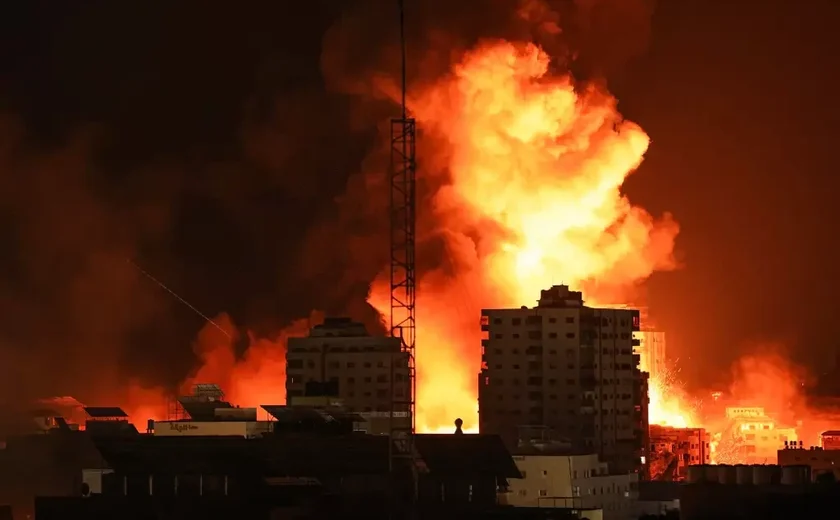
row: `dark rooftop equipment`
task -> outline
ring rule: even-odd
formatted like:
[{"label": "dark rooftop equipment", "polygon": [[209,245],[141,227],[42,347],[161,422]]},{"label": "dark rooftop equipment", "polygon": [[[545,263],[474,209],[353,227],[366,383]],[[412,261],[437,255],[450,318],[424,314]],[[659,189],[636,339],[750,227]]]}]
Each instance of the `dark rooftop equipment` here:
[{"label": "dark rooftop equipment", "polygon": [[493,435],[415,435],[414,446],[426,471],[420,473],[417,483],[419,499],[430,507],[459,508],[491,507],[496,505],[497,497],[497,489],[507,487],[509,478],[522,478],[510,454],[505,447],[500,436]]},{"label": "dark rooftop equipment", "polygon": [[128,417],[127,413],[118,407],[84,407],[83,409],[88,416],[93,419],[112,419],[121,420],[119,419],[127,420]]},{"label": "dark rooftop equipment", "polygon": [[84,410],[89,417],[85,424],[85,431],[92,436],[100,437],[125,436],[125,435],[132,436],[140,434],[136,428],[128,422],[128,414],[119,407],[85,407]]},{"label": "dark rooftop equipment", "polygon": [[388,437],[384,436],[350,435],[304,435],[286,435],[281,438],[268,436],[257,439],[247,439],[240,437],[172,437],[150,436],[99,438],[94,439],[97,448],[110,467],[118,474],[172,475],[176,474],[235,475],[248,479],[274,476],[311,477],[374,474],[387,474]]},{"label": "dark rooftop equipment", "polygon": [[353,423],[365,422],[364,418],[357,414],[338,409],[323,409],[304,407],[277,405],[264,405],[260,407],[276,420],[274,427],[274,433],[310,432],[317,433],[348,434],[353,432]]},{"label": "dark rooftop equipment", "polygon": [[494,475],[503,478],[523,478],[499,435],[481,435],[417,434],[414,440],[415,447],[431,473],[443,474],[453,476],[476,474]]},{"label": "dark rooftop equipment", "polygon": [[180,398],[177,400],[188,416],[195,421],[211,421],[216,420],[216,410],[221,409],[234,408],[233,404],[223,401],[198,401]]},{"label": "dark rooftop equipment", "polygon": [[55,418],[58,429],[62,431],[70,431],[72,430],[67,422],[64,418],[59,416]]}]

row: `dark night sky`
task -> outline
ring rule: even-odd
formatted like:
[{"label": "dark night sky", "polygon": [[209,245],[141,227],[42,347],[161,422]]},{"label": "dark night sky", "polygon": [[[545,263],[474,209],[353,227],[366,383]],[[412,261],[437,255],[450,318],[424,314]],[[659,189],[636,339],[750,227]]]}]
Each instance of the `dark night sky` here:
[{"label": "dark night sky", "polygon": [[[320,59],[325,31],[336,23],[340,10],[365,12],[351,2],[311,1],[296,6],[293,14],[280,2],[264,0],[245,3],[94,1],[68,3],[31,0],[4,5],[0,11],[0,245],[0,336],[4,379],[27,380],[45,359],[69,370],[42,391],[60,391],[107,365],[152,381],[178,381],[194,362],[189,345],[202,321],[133,270],[125,259],[133,258],[209,315],[228,310],[238,322],[267,335],[313,310],[362,312],[367,283],[379,268],[375,259],[366,265],[335,237],[345,229],[363,232],[365,226],[336,203],[373,144],[375,116],[361,116],[357,100],[324,87]],[[576,35],[587,70],[604,70],[625,116],[640,123],[653,139],[647,160],[625,187],[632,200],[653,212],[672,211],[682,227],[677,246],[683,269],[654,276],[649,285],[652,310],[676,339],[674,347],[694,385],[717,378],[750,340],[784,341],[795,358],[821,367],[820,355],[840,346],[830,331],[838,289],[838,250],[829,231],[836,214],[835,143],[840,113],[835,103],[834,61],[840,50],[832,34],[840,13],[837,2],[660,0],[643,53],[635,59],[619,56],[625,31],[637,42],[645,42],[644,26]],[[436,0],[425,3],[415,32],[435,28],[478,35],[498,36],[495,17],[474,17],[486,0],[470,0],[458,6]],[[394,41],[386,30],[372,41]],[[342,214],[342,226],[330,225]]]}]

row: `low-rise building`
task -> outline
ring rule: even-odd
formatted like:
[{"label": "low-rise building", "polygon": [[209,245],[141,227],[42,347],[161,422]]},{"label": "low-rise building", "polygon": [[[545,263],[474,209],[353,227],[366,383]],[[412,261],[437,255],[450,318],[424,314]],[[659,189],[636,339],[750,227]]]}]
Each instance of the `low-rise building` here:
[{"label": "low-rise building", "polygon": [[806,466],[810,467],[811,480],[816,480],[822,475],[828,473],[833,474],[835,479],[840,481],[840,450],[836,449],[825,449],[817,447],[804,448],[792,443],[777,451],[778,465],[783,466]]},{"label": "low-rise building", "polygon": [[828,450],[840,450],[840,430],[830,430],[822,433],[821,436],[821,445],[823,449]]},{"label": "low-rise building", "polygon": [[711,455],[710,442],[710,435],[703,428],[679,428],[656,425],[650,425],[650,457],[649,464],[651,480],[677,481],[686,479],[688,465],[709,464]]},{"label": "low-rise building", "polygon": [[726,408],[726,416],[733,428],[734,434],[740,444],[738,447],[739,459],[744,464],[765,464],[772,461],[776,453],[785,443],[797,440],[797,434],[795,428],[780,426],[773,417],[769,416],[763,407],[735,406]]},{"label": "low-rise building", "polygon": [[619,520],[637,518],[637,494],[639,478],[638,473],[618,474],[610,474],[607,463],[601,462],[597,454],[573,455],[551,454],[522,454],[512,456],[522,475],[523,479],[514,479],[509,482],[509,490],[500,498],[505,504],[521,507],[548,507],[601,510],[604,519]]}]

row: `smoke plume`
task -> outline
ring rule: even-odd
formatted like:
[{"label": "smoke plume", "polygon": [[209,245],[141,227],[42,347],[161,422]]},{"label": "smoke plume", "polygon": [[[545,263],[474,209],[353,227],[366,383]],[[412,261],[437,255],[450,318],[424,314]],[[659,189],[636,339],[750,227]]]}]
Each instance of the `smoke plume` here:
[{"label": "smoke plume", "polygon": [[[281,366],[284,339],[305,329],[297,320],[313,309],[352,316],[382,333],[380,317],[365,299],[382,308],[380,276],[387,262],[387,118],[395,114],[398,56],[395,1],[376,0],[362,3],[316,3],[298,23],[313,27],[306,39],[276,26],[285,13],[271,1],[259,10],[208,7],[173,9],[170,24],[141,9],[136,15],[143,34],[109,29],[114,7],[85,7],[72,15],[73,25],[55,27],[56,46],[19,71],[21,80],[3,85],[4,107],[14,101],[23,121],[4,119],[0,151],[0,170],[5,180],[0,205],[6,224],[0,231],[6,247],[0,296],[4,329],[0,361],[16,369],[5,371],[1,390],[36,396],[76,394],[83,402],[127,404],[141,416],[158,416],[161,401],[191,381],[220,382],[232,400],[282,400]],[[545,83],[588,111],[590,146],[577,159],[623,141],[609,134],[612,127],[637,140],[624,174],[636,168],[647,145],[636,126],[621,120],[604,86],[586,80],[609,75],[644,48],[652,3],[641,1],[517,1],[407,2],[410,100],[421,124],[420,251],[424,298],[448,302],[448,310],[425,304],[425,343],[451,365],[437,369],[468,402],[474,392],[478,342],[471,334],[482,305],[527,303],[536,287],[562,281],[585,283],[591,293],[614,299],[655,270],[666,267],[676,225],[668,219],[657,221],[622,198],[615,183],[603,194],[621,218],[607,218],[592,244],[616,254],[595,271],[568,273],[569,261],[555,275],[538,276],[516,291],[487,264],[488,258],[499,258],[501,242],[521,246],[521,226],[495,211],[482,215],[465,195],[463,160],[477,151],[464,125],[476,120],[451,87],[488,42],[511,42],[517,66],[546,67],[523,80],[534,87],[523,99],[541,99],[538,85]],[[136,271],[127,260],[140,264],[209,316],[227,311],[234,342],[205,326],[191,351],[189,338],[205,323]],[[56,108],[47,117],[37,111],[76,97],[75,113]],[[131,40],[146,41],[152,57],[138,57]],[[47,85],[64,98],[44,97],[34,85]],[[575,184],[568,178],[543,185],[556,190]],[[538,178],[525,176],[521,188],[540,189]],[[90,41],[109,41],[120,59]],[[185,43],[181,26],[195,28],[195,36]],[[427,392],[427,407],[436,408],[442,400]],[[41,77],[26,76],[38,65],[45,71]],[[447,130],[446,108],[457,123]],[[626,255],[623,248],[639,246],[641,253]],[[202,12],[201,29],[194,27],[196,11]],[[218,33],[234,35],[222,45]],[[209,123],[208,106],[219,112]]]},{"label": "smoke plume", "polygon": [[[655,271],[674,268],[672,249],[678,227],[668,214],[658,220],[632,204],[618,191],[625,177],[639,166],[650,140],[638,126],[622,119],[603,81],[580,81],[569,68],[604,53],[604,48],[586,48],[584,36],[609,28],[620,13],[611,2],[554,3],[510,2],[505,10],[487,7],[487,16],[473,17],[475,5],[455,7],[442,19],[431,16],[439,7],[435,1],[408,13],[413,27],[408,33],[408,107],[420,126],[418,186],[418,266],[422,271],[418,296],[418,391],[420,428],[430,431],[458,416],[474,427],[476,384],[480,363],[476,322],[482,307],[509,307],[531,303],[543,288],[562,281],[583,289],[591,303],[628,302],[635,286]],[[394,104],[400,101],[399,51],[393,31],[373,32],[381,14],[357,10],[328,32],[321,61],[327,80],[337,89],[357,97],[375,119],[398,113]],[[366,205],[383,208],[387,189],[382,172],[387,169],[387,148],[375,150],[359,177],[365,186]],[[373,283],[370,303],[383,312],[388,308],[386,273]],[[374,45],[366,33],[383,34],[383,40]],[[637,19],[649,18],[650,10],[644,10]]]}]

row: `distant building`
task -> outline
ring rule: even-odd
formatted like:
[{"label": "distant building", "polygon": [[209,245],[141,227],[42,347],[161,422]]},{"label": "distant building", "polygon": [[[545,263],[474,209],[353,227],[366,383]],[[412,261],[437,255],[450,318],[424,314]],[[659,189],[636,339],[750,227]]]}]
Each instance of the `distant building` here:
[{"label": "distant building", "polygon": [[639,311],[628,309],[597,309],[584,306],[581,293],[572,291],[565,285],[543,290],[537,308],[488,309],[482,310],[482,368],[479,378],[479,419],[481,432],[501,435],[510,448],[518,447],[518,428],[527,425],[545,425],[560,434],[578,451],[599,453],[618,472],[640,470],[647,445],[646,378],[638,367],[639,357],[632,351],[637,342],[632,335],[640,329]]},{"label": "distant building", "polygon": [[260,437],[272,430],[272,420],[257,420],[257,408],[241,408],[228,402],[219,386],[211,383],[203,383],[194,385],[192,394],[178,397],[172,404],[169,421],[148,421],[147,432],[159,436],[194,437],[217,436],[234,436],[246,438]]},{"label": "distant building", "polygon": [[639,478],[639,474],[610,474],[606,463],[600,462],[597,455],[526,454],[512,456],[523,478],[510,481],[509,489],[500,499],[503,503],[520,507],[544,507],[567,508],[586,510],[601,510],[602,516],[593,516],[589,518],[617,519],[636,518],[636,501]]},{"label": "distant building", "polygon": [[823,449],[819,447],[811,447],[805,448],[794,443],[790,443],[782,449],[778,450],[777,455],[778,464],[781,466],[809,466],[812,480],[816,480],[821,475],[828,473],[832,474],[836,481],[840,481],[840,450],[830,449]]},{"label": "distant building", "polygon": [[287,362],[286,393],[289,405],[304,404],[300,398],[323,397],[327,394],[337,399],[341,406],[348,411],[364,414],[368,417],[387,421],[393,408],[395,419],[410,425],[410,403],[412,388],[408,353],[402,351],[401,338],[371,336],[363,325],[344,318],[327,318],[323,324],[313,327],[307,337],[289,339],[286,356]]},{"label": "distant building", "polygon": [[738,461],[747,464],[766,464],[773,461],[777,452],[785,443],[797,440],[797,436],[795,428],[780,427],[773,418],[768,415],[763,407],[735,406],[726,408],[725,414],[730,423],[733,434],[739,444],[738,449]]},{"label": "distant building", "polygon": [[656,425],[650,425],[650,434],[649,465],[651,480],[677,481],[686,479],[689,465],[709,464],[711,459],[710,434],[703,428],[679,428]]},{"label": "distant building", "polygon": [[840,450],[840,430],[831,430],[821,433],[821,447],[826,450]]}]

